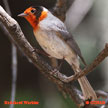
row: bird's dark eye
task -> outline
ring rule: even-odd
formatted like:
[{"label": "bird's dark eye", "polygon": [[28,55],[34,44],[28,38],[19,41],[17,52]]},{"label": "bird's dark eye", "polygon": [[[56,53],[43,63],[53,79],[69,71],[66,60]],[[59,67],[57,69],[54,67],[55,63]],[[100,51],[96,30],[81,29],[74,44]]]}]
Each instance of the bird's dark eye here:
[{"label": "bird's dark eye", "polygon": [[32,9],[31,12],[31,13],[35,13],[36,10]]}]

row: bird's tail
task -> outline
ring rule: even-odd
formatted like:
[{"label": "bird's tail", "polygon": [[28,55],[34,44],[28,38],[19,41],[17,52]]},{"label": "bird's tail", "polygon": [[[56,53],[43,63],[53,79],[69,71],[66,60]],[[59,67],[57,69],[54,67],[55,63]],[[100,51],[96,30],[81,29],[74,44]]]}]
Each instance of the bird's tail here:
[{"label": "bird's tail", "polygon": [[[96,94],[89,82],[86,77],[87,76],[82,76],[82,77],[78,79],[78,81],[80,85],[83,95],[85,100],[89,99],[94,100],[98,99],[97,98]],[[67,61],[70,65],[71,63],[72,68],[73,69],[75,73],[81,72],[81,69],[79,67],[79,61],[76,62],[76,65],[74,61],[75,66],[74,64],[73,66],[72,62],[70,63],[69,61]]]},{"label": "bird's tail", "polygon": [[[97,98],[96,94],[89,82],[86,77],[87,76],[82,76],[82,77],[78,79],[78,81],[82,90],[83,95],[86,101],[87,98],[88,99],[96,100]],[[78,72],[81,72],[81,69],[72,69],[77,72],[74,73]],[[75,68],[75,66],[72,66],[72,68]]]},{"label": "bird's tail", "polygon": [[84,76],[80,78],[79,77],[78,81],[80,85],[85,99],[89,99],[96,100],[97,98],[95,91],[94,91],[89,82],[85,76]]}]

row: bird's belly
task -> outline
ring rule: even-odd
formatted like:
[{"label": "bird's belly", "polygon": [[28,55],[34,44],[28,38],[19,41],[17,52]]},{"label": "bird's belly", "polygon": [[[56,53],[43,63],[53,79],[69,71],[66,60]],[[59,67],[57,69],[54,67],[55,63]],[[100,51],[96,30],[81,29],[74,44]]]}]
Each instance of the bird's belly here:
[{"label": "bird's belly", "polygon": [[61,39],[55,35],[52,34],[52,36],[50,32],[50,35],[44,32],[35,32],[37,33],[34,32],[36,39],[41,47],[42,47],[44,51],[50,55],[50,56],[58,59],[62,59],[69,55],[72,55],[72,51],[68,45]]}]

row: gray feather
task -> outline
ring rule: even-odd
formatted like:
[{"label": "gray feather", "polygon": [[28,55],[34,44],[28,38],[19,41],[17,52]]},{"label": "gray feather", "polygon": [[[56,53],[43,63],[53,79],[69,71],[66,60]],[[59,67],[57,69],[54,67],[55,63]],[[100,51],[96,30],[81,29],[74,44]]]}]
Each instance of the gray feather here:
[{"label": "gray feather", "polygon": [[56,33],[57,35],[58,37],[59,35],[59,39],[60,38],[67,43],[72,50],[81,58],[82,62],[86,65],[84,58],[82,56],[80,49],[77,44],[72,35],[68,32],[66,27],[63,22],[53,15],[52,15],[50,11],[48,14],[48,17],[43,21],[44,23],[41,22],[41,26],[42,24],[41,28],[42,26],[43,30],[45,30],[51,33],[52,31],[52,33]]},{"label": "gray feather", "polygon": [[80,49],[78,45],[71,34],[68,32],[66,32],[62,30],[60,32],[60,30],[56,33],[58,33],[59,37],[65,41],[69,46],[81,59],[85,66],[86,64],[86,63],[83,57],[82,56]]}]

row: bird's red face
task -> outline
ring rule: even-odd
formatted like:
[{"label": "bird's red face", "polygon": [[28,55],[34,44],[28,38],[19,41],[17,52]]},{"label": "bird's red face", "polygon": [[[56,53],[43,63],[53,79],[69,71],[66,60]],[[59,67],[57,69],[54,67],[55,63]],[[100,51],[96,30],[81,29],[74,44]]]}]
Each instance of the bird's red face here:
[{"label": "bird's red face", "polygon": [[34,29],[38,29],[38,26],[40,21],[47,17],[47,11],[44,11],[43,7],[38,6],[40,7],[35,6],[37,7],[30,7],[25,10],[24,13],[19,14],[18,16],[23,17],[30,23],[33,28]]}]

